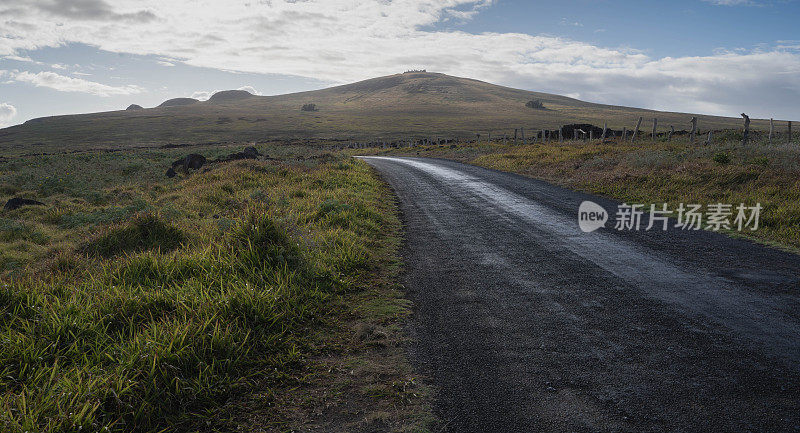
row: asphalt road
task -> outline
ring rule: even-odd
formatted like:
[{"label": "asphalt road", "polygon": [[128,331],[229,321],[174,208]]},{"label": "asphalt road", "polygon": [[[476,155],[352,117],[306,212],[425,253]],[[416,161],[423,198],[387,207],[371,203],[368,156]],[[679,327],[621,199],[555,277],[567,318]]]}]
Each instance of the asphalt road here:
[{"label": "asphalt road", "polygon": [[[683,431],[688,432],[800,431],[800,257],[706,231],[615,231],[614,218],[618,203],[511,174],[435,159],[369,157],[364,160],[377,169],[398,195],[405,225],[405,284],[414,306],[412,360],[437,388],[437,410],[449,432]],[[577,226],[577,208],[583,200],[593,200],[612,213],[607,228],[584,234]]]}]

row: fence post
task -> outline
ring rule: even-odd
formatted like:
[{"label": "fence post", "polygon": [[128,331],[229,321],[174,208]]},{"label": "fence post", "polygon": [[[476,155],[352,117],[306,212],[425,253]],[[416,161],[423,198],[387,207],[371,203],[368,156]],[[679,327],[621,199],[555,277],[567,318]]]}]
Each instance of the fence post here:
[{"label": "fence post", "polygon": [[698,121],[697,117],[692,117],[691,121],[692,127],[690,135],[690,144],[694,144],[695,142],[695,138],[697,131],[697,121]]},{"label": "fence post", "polygon": [[593,129],[590,129],[589,134],[589,139],[591,142],[594,138],[593,133]]},{"label": "fence post", "polygon": [[656,139],[657,129],[657,125],[658,123],[657,118],[654,118],[653,120],[652,139],[654,142]]},{"label": "fence post", "polygon": [[772,142],[774,131],[774,119],[772,118],[770,118],[770,127],[768,139],[768,143],[771,144]]},{"label": "fence post", "polygon": [[788,121],[788,143],[791,144],[792,142],[792,121]]},{"label": "fence post", "polygon": [[514,130],[514,145],[517,145],[517,138],[518,130],[516,127]]},{"label": "fence post", "polygon": [[601,141],[605,141],[607,133],[607,121],[604,121],[603,131],[602,134]]},{"label": "fence post", "polygon": [[712,141],[712,131],[709,131],[706,143],[704,144],[707,145],[711,145]]},{"label": "fence post", "polygon": [[638,120],[637,124],[632,136],[631,142],[634,142],[635,140],[642,123],[643,119],[644,118],[640,116]]},{"label": "fence post", "polygon": [[749,141],[750,123],[750,118],[744,112],[740,115],[743,117],[744,123],[743,145],[747,145],[748,141]]},{"label": "fence post", "polygon": [[627,140],[627,127],[623,127],[622,134],[622,140],[623,142]]},{"label": "fence post", "polygon": [[504,132],[503,137],[503,144],[504,146],[507,145],[507,136]]},{"label": "fence post", "polygon": [[559,135],[559,142],[563,142],[563,127],[559,127],[558,133]]},{"label": "fence post", "polygon": [[525,135],[524,132],[524,128],[520,128],[521,132],[521,134],[522,144],[525,145],[526,143]]},{"label": "fence post", "polygon": [[670,131],[668,135],[668,141],[672,142],[671,141],[675,131],[675,129],[673,125],[670,125]]}]

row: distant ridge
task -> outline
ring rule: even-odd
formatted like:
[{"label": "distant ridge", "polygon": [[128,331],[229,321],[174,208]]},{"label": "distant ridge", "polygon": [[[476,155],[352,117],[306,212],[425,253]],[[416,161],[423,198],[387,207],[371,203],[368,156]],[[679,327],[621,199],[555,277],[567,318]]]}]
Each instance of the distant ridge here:
[{"label": "distant ridge", "polygon": [[194,104],[200,102],[199,100],[192,98],[187,98],[175,98],[167,100],[161,103],[158,107],[166,107],[185,106]]},{"label": "distant ridge", "polygon": [[141,110],[145,109],[141,106],[136,104],[130,104],[126,109],[126,111],[130,111]]},{"label": "distant ridge", "polygon": [[[605,121],[612,129],[633,128],[640,116],[644,119],[642,131],[650,132],[653,118],[658,118],[659,130],[666,131],[673,125],[677,131],[689,129],[691,117],[697,116],[700,131],[741,128],[741,118],[676,113],[592,103],[558,95],[516,89],[492,84],[477,80],[421,71],[401,73],[318,90],[274,96],[258,96],[242,90],[229,90],[215,93],[207,102],[191,98],[174,98],[150,109],[48,117],[0,130],[0,150],[14,149],[22,153],[29,146],[36,145],[37,150],[74,148],[124,148],[130,146],[271,140],[335,139],[340,140],[387,140],[412,138],[459,137],[473,140],[479,133],[485,139],[488,135],[513,137],[515,128],[529,136],[544,128],[553,129],[570,124],[590,124],[602,127]],[[768,129],[768,121],[754,119],[751,126],[755,129]],[[319,111],[301,111],[304,104],[314,104]],[[529,108],[526,104],[537,106],[542,109]]]},{"label": "distant ridge", "polygon": [[255,96],[248,91],[242,90],[226,90],[224,91],[220,91],[215,93],[209,98],[208,102],[215,103],[237,101],[249,98]]}]

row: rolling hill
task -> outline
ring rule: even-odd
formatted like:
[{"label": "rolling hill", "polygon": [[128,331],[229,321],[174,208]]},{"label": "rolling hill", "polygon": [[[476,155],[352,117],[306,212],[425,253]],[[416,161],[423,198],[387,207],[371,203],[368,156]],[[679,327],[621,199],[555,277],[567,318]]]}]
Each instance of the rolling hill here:
[{"label": "rolling hill", "polygon": [[[514,128],[523,127],[529,130],[552,128],[571,123],[592,123],[601,126],[605,120],[611,128],[633,127],[640,115],[645,117],[644,130],[649,131],[650,118],[658,117],[662,131],[674,124],[677,130],[688,129],[691,115],[590,103],[558,95],[514,89],[476,80],[426,72],[408,72],[320,90],[273,96],[255,96],[243,91],[223,91],[202,102],[187,98],[175,98],[154,108],[40,118],[0,130],[0,151],[11,153],[65,151],[87,148],[123,148],[131,146],[295,139],[385,140],[435,136],[473,138],[476,133],[513,134]],[[699,115],[699,130],[741,128],[741,119]],[[531,100],[542,101],[544,109],[529,108],[524,105]],[[301,111],[300,106],[310,103],[316,104],[318,111]],[[753,121],[753,128],[766,128],[766,121]]]}]

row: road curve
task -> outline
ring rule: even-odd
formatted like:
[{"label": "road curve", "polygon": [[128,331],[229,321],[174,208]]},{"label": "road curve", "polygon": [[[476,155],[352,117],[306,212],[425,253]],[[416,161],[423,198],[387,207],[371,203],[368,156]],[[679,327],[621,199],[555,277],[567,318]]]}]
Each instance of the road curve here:
[{"label": "road curve", "polygon": [[[414,306],[412,359],[437,387],[437,410],[449,432],[621,431],[718,431],[800,431],[800,257],[710,232],[613,230],[616,202],[560,188],[544,182],[449,161],[420,158],[364,157],[396,191],[405,222],[404,282]],[[577,208],[583,200],[591,200],[609,210],[612,219],[604,229],[586,234],[577,227]]]}]

